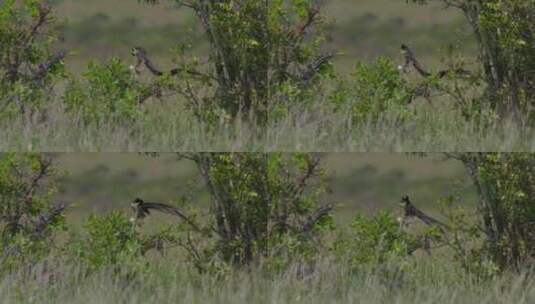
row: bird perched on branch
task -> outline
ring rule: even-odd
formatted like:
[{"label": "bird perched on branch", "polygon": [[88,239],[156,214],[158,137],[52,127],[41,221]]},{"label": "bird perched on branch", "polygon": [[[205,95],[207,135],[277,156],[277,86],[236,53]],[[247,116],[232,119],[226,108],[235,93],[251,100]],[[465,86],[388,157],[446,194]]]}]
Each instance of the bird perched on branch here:
[{"label": "bird perched on branch", "polygon": [[131,50],[131,55],[137,58],[137,62],[135,66],[131,67],[135,72],[136,74],[140,74],[143,66],[146,66],[149,71],[155,76],[162,76],[166,74],[173,76],[175,76],[181,73],[185,73],[202,80],[208,81],[211,80],[217,80],[212,76],[192,68],[184,67],[179,67],[172,69],[167,72],[164,72],[156,68],[155,66],[149,58],[147,52],[144,48],[140,47],[133,47]]},{"label": "bird perched on branch", "polygon": [[419,74],[425,77],[430,76],[430,73],[425,70],[421,64],[416,58],[413,52],[407,45],[403,44],[401,46],[401,51],[405,59],[405,65],[401,69],[405,70],[411,65],[416,69]]},{"label": "bird perched on branch", "polygon": [[[415,69],[421,76],[428,77],[433,75],[425,69],[421,63],[417,59],[415,55],[411,49],[407,45],[403,44],[401,46],[401,51],[404,57],[405,61],[404,65],[399,68],[404,71],[412,65]],[[460,68],[455,68],[453,69],[440,70],[436,74],[436,76],[441,79],[450,74],[464,77],[468,77],[473,76],[473,72]]]},{"label": "bird perched on branch", "polygon": [[422,211],[417,208],[411,201],[408,195],[407,195],[403,197],[401,201],[404,205],[405,217],[410,218],[410,217],[414,217],[419,219],[427,225],[431,226],[433,225],[437,226],[441,229],[446,227],[448,226],[438,220],[426,214]]},{"label": "bird perched on branch", "polygon": [[144,65],[148,68],[151,73],[157,76],[160,76],[164,74],[154,66],[148,57],[145,49],[141,47],[133,47],[131,50],[131,54],[135,57],[137,58],[137,63],[135,67],[135,71],[138,75],[139,74],[142,67]]},{"label": "bird perched on branch", "polygon": [[189,218],[177,208],[167,204],[150,202],[146,202],[140,198],[136,198],[132,203],[131,206],[136,215],[136,220],[143,219],[149,215],[150,215],[150,210],[155,210],[164,213],[176,216],[182,219],[188,223],[192,227],[196,230],[200,231],[200,228]]}]

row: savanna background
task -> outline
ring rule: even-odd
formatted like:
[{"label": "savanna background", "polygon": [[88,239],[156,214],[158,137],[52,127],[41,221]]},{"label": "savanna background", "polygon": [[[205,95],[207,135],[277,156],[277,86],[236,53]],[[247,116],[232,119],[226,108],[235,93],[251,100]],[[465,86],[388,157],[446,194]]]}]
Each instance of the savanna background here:
[{"label": "savanna background", "polygon": [[[210,94],[211,86],[201,80],[197,87],[194,77],[179,80],[193,82],[193,92],[177,94],[174,79],[156,80],[146,69],[137,75],[131,70],[138,63],[132,53],[132,47],[142,47],[158,69],[165,72],[183,64],[192,64],[204,73],[212,63],[208,57],[210,46],[203,32],[201,23],[192,10],[163,1],[154,6],[142,1],[121,0],[112,2],[98,0],[89,2],[80,1],[51,1],[59,40],[52,44],[55,49],[66,50],[65,69],[71,80],[59,81],[54,90],[55,102],[47,103],[46,116],[6,119],[2,143],[4,150],[89,151],[175,151],[182,150],[253,151],[469,151],[530,151],[534,144],[529,120],[507,117],[497,120],[484,97],[478,99],[482,91],[479,76],[448,80],[440,92],[431,92],[430,96],[407,99],[420,86],[431,88],[437,85],[435,78],[424,79],[414,71],[404,76],[397,69],[406,62],[399,46],[407,44],[427,71],[441,71],[449,67],[461,67],[480,74],[481,68],[477,61],[478,47],[472,29],[462,12],[437,1],[421,5],[405,1],[360,1],[339,0],[319,1],[322,16],[317,29],[313,27],[305,40],[302,56],[315,60],[311,53],[335,54],[327,59],[328,70],[322,72],[318,83],[308,84],[306,89],[283,85],[275,90],[269,103],[278,104],[262,115],[245,119],[220,105]],[[212,98],[214,103],[198,114],[191,103],[196,99]],[[312,52],[308,44],[320,46]],[[145,95],[139,105],[135,99]],[[102,90],[99,82],[109,87]]]},{"label": "savanna background", "polygon": [[[315,270],[302,268],[298,263],[264,266],[255,263],[245,268],[227,268],[222,264],[207,272],[195,270],[186,254],[172,245],[164,245],[164,252],[152,251],[132,259],[120,256],[129,252],[128,246],[116,251],[117,242],[126,231],[113,219],[136,216],[130,205],[137,196],[149,201],[176,205],[182,195],[188,196],[189,203],[179,205],[185,210],[192,208],[205,212],[210,208],[210,195],[194,163],[188,159],[179,160],[177,154],[91,153],[56,153],[40,156],[53,160],[55,180],[54,202],[65,202],[65,230],[56,232],[54,237],[47,245],[48,257],[35,263],[31,262],[17,271],[6,273],[0,282],[3,302],[72,302],[97,303],[121,301],[136,302],[155,301],[174,302],[178,299],[187,302],[295,302],[310,301],[319,303],[324,301],[375,302],[393,299],[400,301],[422,300],[427,297],[433,300],[444,300],[444,296],[425,292],[424,287],[413,286],[421,295],[415,295],[409,290],[399,289],[399,293],[383,289],[392,284],[404,284],[394,272],[385,276],[373,268],[364,268],[351,275],[342,269],[351,265],[330,260],[329,250],[323,249],[312,258]],[[336,230],[326,235],[324,246],[338,238],[337,234],[353,229],[350,225],[359,214],[371,218],[388,211],[394,218],[403,216],[400,198],[408,193],[425,212],[440,217],[443,199],[451,195],[458,196],[468,210],[472,210],[476,194],[465,169],[458,161],[447,159],[444,155],[334,153],[321,155],[328,191],[322,195],[322,199],[333,203],[333,224]],[[410,284],[425,283],[425,273],[434,269],[434,258],[448,260],[440,251],[431,255],[419,250],[408,267],[419,267]],[[140,234],[158,233],[170,226],[181,225],[176,217],[153,211],[144,221]],[[455,290],[455,299],[469,295],[473,301],[479,292],[453,285],[441,287],[440,291]],[[440,274],[432,278],[452,280],[459,270],[438,267]],[[85,233],[98,233],[89,239],[82,239],[83,245],[70,233]],[[111,260],[86,260],[87,256],[109,255],[116,256]],[[77,245],[87,252],[79,252],[81,260],[71,260],[66,256],[77,254]],[[39,182],[44,188],[37,193],[44,195],[47,183]],[[385,261],[382,266],[387,272],[389,262]],[[199,217],[199,223],[207,220]],[[329,284],[323,280],[334,280]]]},{"label": "savanna background", "polygon": [[[532,265],[532,208],[528,197],[533,191],[534,159],[530,154],[495,154],[467,153],[445,154],[330,153],[326,154],[182,153],[69,153],[35,154],[0,154],[1,225],[0,292],[2,302],[31,303],[75,302],[80,303],[138,302],[235,303],[320,303],[329,302],[352,303],[474,303],[531,303],[535,295]],[[498,230],[500,243],[487,236],[485,203],[500,209],[503,213],[492,211],[493,221],[522,229]],[[167,204],[163,209],[149,209],[150,213],[141,213],[134,198]],[[288,230],[278,224],[280,210],[287,217]],[[237,228],[238,233],[225,240],[226,226]],[[218,218],[226,223],[221,227]]]}]

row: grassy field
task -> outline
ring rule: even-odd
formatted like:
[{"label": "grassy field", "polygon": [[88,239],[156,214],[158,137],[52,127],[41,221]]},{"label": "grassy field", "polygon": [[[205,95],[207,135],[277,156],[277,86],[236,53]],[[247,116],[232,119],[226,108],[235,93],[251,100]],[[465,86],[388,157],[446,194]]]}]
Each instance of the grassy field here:
[{"label": "grassy field", "polygon": [[313,152],[413,152],[417,151],[434,152],[523,152],[535,150],[535,129],[528,127],[521,127],[512,120],[496,121],[483,127],[484,123],[461,119],[456,111],[449,111],[442,105],[430,107],[422,104],[426,101],[418,101],[414,119],[402,121],[396,113],[386,113],[376,121],[366,120],[355,124],[349,111],[333,112],[331,108],[322,104],[320,99],[316,105],[293,109],[290,114],[282,119],[272,120],[265,127],[257,128],[240,119],[230,122],[222,121],[211,127],[199,122],[190,111],[182,110],[181,106],[162,105],[156,100],[145,106],[147,113],[142,120],[125,123],[106,122],[99,125],[82,123],[79,116],[62,113],[60,105],[50,110],[45,121],[20,117],[0,120],[0,151],[100,152],[149,152],[204,151],[250,152],[260,151]]},{"label": "grassy field", "polygon": [[289,268],[282,274],[268,276],[261,271],[253,269],[234,272],[224,279],[211,275],[198,275],[177,263],[163,261],[151,263],[145,274],[125,279],[128,269],[118,270],[124,275],[117,275],[117,271],[105,270],[87,276],[83,276],[83,267],[61,264],[47,266],[49,277],[43,279],[42,273],[43,267],[36,267],[33,272],[17,274],[0,280],[0,300],[4,303],[175,303],[268,303],[396,303],[404,304],[421,303],[483,303],[487,304],[500,303],[529,304],[535,300],[535,282],[531,276],[508,274],[483,283],[451,266],[438,261],[433,262],[433,258],[420,258],[408,262],[405,266],[387,265],[379,269],[362,269],[358,271],[350,271],[343,265],[324,259],[316,261],[315,268],[304,276],[298,265]]},{"label": "grassy field", "polygon": [[142,274],[128,275],[131,269],[124,267],[112,270],[103,270],[86,275],[82,266],[63,263],[39,265],[31,271],[18,273],[0,279],[0,302],[5,303],[191,303],[360,303],[397,303],[401,304],[424,303],[433,303],[469,304],[474,303],[497,304],[530,304],[535,300],[535,282],[532,273],[508,274],[483,282],[448,264],[442,259],[416,258],[402,265],[386,265],[382,267],[349,271],[347,266],[327,259],[316,261],[314,269],[304,275],[299,264],[290,267],[281,274],[271,275],[257,269],[235,270],[223,278],[209,274],[200,275],[181,265],[180,260],[166,255],[166,260],[152,261]]}]

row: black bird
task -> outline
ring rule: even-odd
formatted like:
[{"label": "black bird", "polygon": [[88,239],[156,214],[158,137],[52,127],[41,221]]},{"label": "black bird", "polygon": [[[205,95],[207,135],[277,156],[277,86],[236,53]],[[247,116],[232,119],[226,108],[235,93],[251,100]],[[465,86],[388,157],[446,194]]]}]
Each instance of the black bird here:
[{"label": "black bird", "polygon": [[199,227],[191,220],[181,212],[178,208],[162,203],[146,202],[140,198],[136,198],[131,205],[132,208],[136,214],[136,219],[142,219],[150,215],[150,209],[155,210],[164,213],[170,214],[181,218],[185,221],[195,229],[200,231]]},{"label": "black bird", "polygon": [[155,66],[149,58],[146,50],[142,47],[132,47],[131,52],[132,56],[136,57],[137,61],[136,65],[134,68],[136,74],[140,74],[140,69],[144,66],[155,76],[163,76],[164,74],[168,74],[172,76],[175,76],[182,72],[184,72],[195,77],[208,81],[209,80],[216,80],[213,76],[200,72],[196,70],[183,67],[175,68],[167,72],[164,72],[156,68]]},{"label": "black bird", "polygon": [[[131,54],[135,57],[137,58],[137,63],[135,67],[135,71],[139,74],[140,73],[139,69],[140,69],[142,65],[144,65],[148,68],[151,73],[157,76],[162,76],[163,72],[157,69],[150,60],[147,55],[147,53],[145,49],[141,47],[133,47],[131,50]],[[172,73],[176,75],[177,72]]]},{"label": "black bird", "polygon": [[416,58],[414,54],[410,48],[406,45],[402,43],[401,48],[402,53],[405,58],[405,64],[403,68],[405,69],[409,67],[412,64],[414,68],[418,71],[419,74],[425,77],[430,76],[431,74],[425,70],[418,60]]},{"label": "black bird", "polygon": [[431,226],[434,225],[439,226],[441,229],[447,227],[447,225],[432,217],[427,215],[423,212],[414,206],[410,199],[408,195],[407,195],[403,197],[402,198],[402,203],[404,204],[405,216],[408,217],[415,217],[419,219],[426,224]]}]

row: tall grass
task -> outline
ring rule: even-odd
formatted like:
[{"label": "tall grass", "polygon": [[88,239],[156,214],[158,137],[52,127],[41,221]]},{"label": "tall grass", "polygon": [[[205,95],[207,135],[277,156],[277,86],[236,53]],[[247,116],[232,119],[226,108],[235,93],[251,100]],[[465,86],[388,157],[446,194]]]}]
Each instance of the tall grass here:
[{"label": "tall grass", "polygon": [[409,303],[531,303],[535,300],[535,278],[527,274],[508,274],[486,281],[479,281],[452,266],[437,260],[416,259],[406,264],[390,264],[372,268],[368,267],[353,271],[346,265],[326,259],[316,261],[314,269],[305,272],[298,264],[289,267],[281,274],[269,274],[259,268],[233,271],[222,277],[211,274],[199,274],[173,260],[154,262],[143,274],[132,275],[128,266],[113,270],[106,269],[88,274],[83,267],[70,264],[58,264],[44,268],[40,266],[28,271],[21,271],[0,279],[0,302],[5,303],[204,303]]},{"label": "tall grass", "polygon": [[20,116],[9,119],[0,119],[0,151],[54,151],[61,152],[84,151],[122,151],[126,152],[157,151],[161,152],[178,151],[248,151],[361,152],[376,151],[407,152],[423,151],[427,152],[466,151],[488,152],[495,151],[511,152],[535,150],[535,129],[521,126],[511,121],[494,123],[484,128],[482,122],[465,120],[455,111],[439,108],[417,107],[414,119],[401,121],[397,113],[385,113],[376,121],[370,120],[356,123],[352,120],[350,111],[336,111],[322,103],[294,107],[282,118],[270,120],[267,126],[261,128],[253,126],[245,120],[221,121],[211,128],[196,120],[189,110],[168,105],[150,105],[142,120],[126,122],[106,122],[99,125],[82,123],[79,116],[65,113],[60,106],[55,105],[48,109],[46,119],[29,118]]}]

